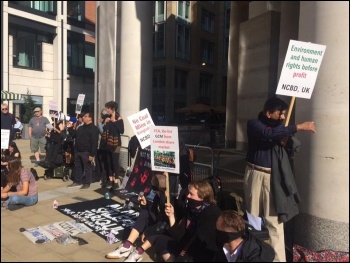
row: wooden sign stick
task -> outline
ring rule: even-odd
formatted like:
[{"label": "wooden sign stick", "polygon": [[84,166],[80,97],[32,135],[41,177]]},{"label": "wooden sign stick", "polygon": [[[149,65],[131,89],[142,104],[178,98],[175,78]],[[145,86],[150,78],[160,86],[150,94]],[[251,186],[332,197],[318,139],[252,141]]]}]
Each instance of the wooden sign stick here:
[{"label": "wooden sign stick", "polygon": [[287,116],[285,123],[285,127],[288,126],[292,112],[295,101],[295,97],[293,96],[290,103]]},{"label": "wooden sign stick", "polygon": [[166,190],[165,192],[167,200],[167,203],[170,203],[170,194],[169,179],[169,173],[167,172],[162,173],[166,176]]}]

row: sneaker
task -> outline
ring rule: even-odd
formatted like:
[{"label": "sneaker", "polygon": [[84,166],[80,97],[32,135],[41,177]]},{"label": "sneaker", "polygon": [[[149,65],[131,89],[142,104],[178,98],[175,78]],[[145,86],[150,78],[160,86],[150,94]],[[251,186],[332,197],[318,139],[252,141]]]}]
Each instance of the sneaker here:
[{"label": "sneaker", "polygon": [[82,190],[90,188],[90,184],[83,184],[81,188],[79,189]]},{"label": "sneaker", "polygon": [[143,257],[142,259],[142,255],[138,254],[137,250],[136,250],[132,252],[129,256],[124,262],[138,262],[142,261]]},{"label": "sneaker", "polygon": [[73,183],[67,186],[68,187],[75,187],[80,186],[82,185],[75,182],[73,182]]},{"label": "sneaker", "polygon": [[8,210],[13,211],[23,208],[25,205],[21,204],[9,204],[8,206]]},{"label": "sneaker", "polygon": [[133,246],[128,247],[130,248],[125,248],[122,243],[117,249],[112,252],[108,253],[105,257],[109,259],[119,259],[125,257],[125,258],[129,256],[133,249]]}]

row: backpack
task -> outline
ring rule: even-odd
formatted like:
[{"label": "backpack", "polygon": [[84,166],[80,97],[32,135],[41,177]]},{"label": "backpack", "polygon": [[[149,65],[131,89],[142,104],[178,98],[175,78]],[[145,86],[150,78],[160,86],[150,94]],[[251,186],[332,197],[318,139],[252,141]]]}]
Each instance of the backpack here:
[{"label": "backpack", "polygon": [[210,176],[205,179],[206,180],[209,182],[213,189],[215,199],[217,199],[219,192],[221,192],[222,188],[222,183],[221,179],[217,176]]},{"label": "backpack", "polygon": [[36,181],[40,179],[39,178],[37,171],[33,168],[30,168],[30,170],[34,177]]},{"label": "backpack", "polygon": [[243,216],[244,214],[243,202],[243,198],[237,194],[233,192],[230,193],[226,192],[221,192],[218,197],[217,199],[217,203],[219,207],[222,211],[227,210],[232,210],[237,211],[240,216]]}]

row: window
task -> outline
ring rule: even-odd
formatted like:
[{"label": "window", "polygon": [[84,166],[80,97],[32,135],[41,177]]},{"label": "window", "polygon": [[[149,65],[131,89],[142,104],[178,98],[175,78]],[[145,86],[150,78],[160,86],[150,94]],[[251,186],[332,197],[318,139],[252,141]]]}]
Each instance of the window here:
[{"label": "window", "polygon": [[214,19],[215,15],[204,9],[202,9],[202,14],[201,21],[202,29],[209,32],[213,33],[214,31]]},{"label": "window", "polygon": [[203,63],[211,65],[213,64],[214,50],[214,44],[205,40],[202,40],[201,47],[201,63]]},{"label": "window", "polygon": [[178,8],[177,13],[178,17],[182,18],[182,19],[190,21],[190,15],[189,17],[190,11],[190,1],[178,1]]},{"label": "window", "polygon": [[162,69],[154,69],[153,72],[153,84],[152,82],[153,89],[153,93],[154,95],[165,94],[165,88],[166,76],[166,72],[165,68],[160,68]]},{"label": "window", "polygon": [[[175,95],[179,95],[183,97],[187,96],[186,95],[187,87],[187,72],[182,70],[176,69],[175,70]],[[186,101],[186,97],[185,100],[183,101]]]},{"label": "window", "polygon": [[81,75],[88,76],[92,77],[93,75],[95,64],[95,46],[93,43],[85,42],[84,34],[79,34],[74,32],[68,31],[67,50],[67,73],[73,75]]},{"label": "window", "polygon": [[164,68],[153,69],[153,81],[152,85],[153,89],[152,100],[153,100],[152,107],[152,117],[156,125],[164,124],[165,112],[165,101],[164,101],[166,81],[166,69]]},{"label": "window", "polygon": [[83,22],[85,19],[85,15],[84,17],[85,11],[85,1],[67,1],[67,16],[69,19],[78,21]]},{"label": "window", "polygon": [[154,26],[154,30],[153,49],[153,54],[154,58],[164,58],[165,56],[165,23],[157,24],[157,22]]},{"label": "window", "polygon": [[166,9],[165,8],[165,1],[155,1],[154,20],[155,23],[164,22],[165,20]]},{"label": "window", "polygon": [[51,14],[56,14],[57,11],[56,10],[57,1],[10,1],[12,5],[13,4],[18,4],[16,5],[22,6],[26,8],[32,9],[43,12]]},{"label": "window", "polygon": [[200,88],[199,93],[200,97],[206,98],[210,99],[211,95],[212,77],[213,76],[208,74],[202,73],[200,75]]},{"label": "window", "polygon": [[13,67],[22,67],[30,69],[42,69],[42,42],[52,43],[52,36],[39,34],[35,32],[19,30],[20,29],[10,28],[10,34],[13,35]]},{"label": "window", "polygon": [[176,42],[176,58],[181,59],[183,59],[189,61],[190,59],[190,28],[187,26],[180,24],[176,24],[176,35],[177,33]]}]

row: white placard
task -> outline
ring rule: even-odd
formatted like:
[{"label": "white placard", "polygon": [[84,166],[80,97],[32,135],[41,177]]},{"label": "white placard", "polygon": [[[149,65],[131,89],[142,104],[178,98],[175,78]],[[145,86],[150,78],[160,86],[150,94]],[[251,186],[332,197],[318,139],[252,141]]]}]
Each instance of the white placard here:
[{"label": "white placard", "polygon": [[281,73],[280,79],[277,87],[276,94],[310,99],[314,88],[321,63],[325,52],[326,46],[312,43],[290,40],[287,52]]},{"label": "white placard", "polygon": [[76,108],[75,112],[76,114],[80,114],[81,112],[82,107],[83,107],[85,96],[85,94],[79,94],[77,100],[76,104]]},{"label": "white placard", "polygon": [[1,149],[8,149],[9,142],[10,136],[10,130],[8,129],[1,129]]},{"label": "white placard", "polygon": [[58,101],[56,101],[50,100],[49,103],[49,113],[50,117],[57,117],[58,115]]},{"label": "white placard", "polygon": [[131,115],[127,117],[130,124],[134,132],[140,143],[142,149],[150,145],[150,127],[155,125],[150,114],[149,113],[148,109],[147,108],[135,114]]},{"label": "white placard", "polygon": [[180,169],[179,168],[179,148],[178,131],[178,127],[172,126],[153,126],[150,128],[151,150],[151,163],[153,171],[159,171],[175,173],[179,173]]}]

